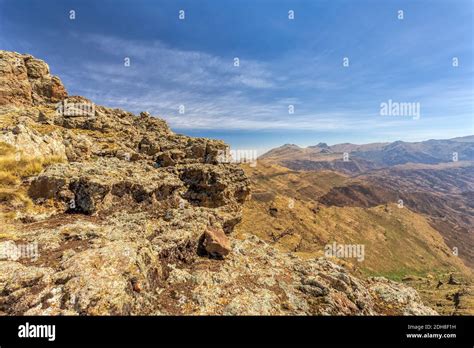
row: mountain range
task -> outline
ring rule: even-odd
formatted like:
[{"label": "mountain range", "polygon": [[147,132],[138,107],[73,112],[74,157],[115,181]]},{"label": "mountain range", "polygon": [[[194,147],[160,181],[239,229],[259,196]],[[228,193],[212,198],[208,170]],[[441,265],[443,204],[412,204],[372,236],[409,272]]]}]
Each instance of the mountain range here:
[{"label": "mountain range", "polygon": [[368,170],[388,167],[396,165],[412,163],[423,164],[432,164],[447,163],[457,161],[474,161],[474,135],[445,140],[430,140],[419,142],[409,142],[397,141],[389,143],[375,143],[360,145],[345,143],[329,146],[323,143],[303,148],[293,144],[287,144],[271,150],[260,156],[260,158],[281,164],[289,168],[299,170],[328,169],[336,169],[350,174],[366,172]]},{"label": "mountain range", "polygon": [[[367,246],[367,260],[361,264],[355,263],[356,267],[368,274],[383,274],[400,279],[415,274],[422,277],[436,273],[444,283],[442,274],[456,270],[471,280],[474,263],[474,201],[474,135],[446,140],[430,140],[414,143],[398,141],[390,143],[377,143],[358,145],[346,143],[329,146],[323,143],[303,148],[293,144],[287,144],[271,150],[259,157],[258,167],[246,169],[254,188],[251,202],[244,216],[243,229],[257,225],[258,235],[280,246],[285,250],[295,250],[312,255],[320,255],[324,246],[332,240],[346,243],[357,242]],[[450,295],[434,296],[436,291],[420,289],[434,305],[440,304],[440,299]],[[468,307],[472,314],[472,293],[466,290]],[[445,310],[451,313],[452,309],[452,303],[446,305]],[[261,227],[257,223],[259,216],[264,216]],[[249,226],[245,223],[250,215]]]}]

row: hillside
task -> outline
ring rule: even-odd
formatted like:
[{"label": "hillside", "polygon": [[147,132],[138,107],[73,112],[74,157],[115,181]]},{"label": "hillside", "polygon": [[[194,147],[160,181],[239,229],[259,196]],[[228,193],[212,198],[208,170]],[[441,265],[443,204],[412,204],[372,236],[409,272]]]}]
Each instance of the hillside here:
[{"label": "hillside", "polygon": [[401,201],[406,208],[424,215],[429,223],[442,235],[446,243],[451,249],[456,248],[459,252],[460,257],[469,267],[474,268],[474,237],[472,233],[472,226],[474,226],[474,212],[472,204],[472,192],[474,192],[474,162],[456,162],[440,165],[413,165],[396,166],[388,169],[373,171],[356,176],[342,185],[334,188],[320,199],[324,204],[343,207],[345,206],[372,207],[391,202],[395,203]]},{"label": "hillside", "polygon": [[346,143],[329,146],[322,143],[302,149],[296,145],[275,148],[260,157],[264,162],[281,165],[294,171],[317,172],[323,170],[330,170],[351,177],[342,184],[336,185],[318,200],[328,206],[348,207],[373,207],[389,204],[400,204],[425,216],[432,227],[440,233],[448,246],[459,253],[460,257],[467,266],[474,267],[474,238],[471,230],[474,225],[474,211],[472,201],[474,189],[474,135],[445,140],[430,140],[411,143],[400,141],[389,143],[377,143],[358,145]]},{"label": "hillside", "polygon": [[[471,290],[457,289],[462,295],[443,292],[443,284],[435,289],[430,285],[434,272],[440,272],[438,282],[445,284],[452,266],[471,279],[474,262],[474,238],[472,227],[474,223],[473,195],[474,189],[474,135],[444,140],[430,140],[413,143],[398,141],[391,143],[378,143],[358,145],[347,143],[329,146],[323,143],[305,148],[284,146],[271,150],[260,157],[259,168],[266,168],[261,162],[268,163],[267,168],[281,165],[280,170],[291,170],[293,178],[292,187],[297,186],[296,182],[305,187],[313,187],[311,192],[316,192],[319,185],[326,187],[324,194],[308,196],[302,200],[312,202],[302,211],[286,217],[299,223],[294,226],[275,226],[283,231],[294,230],[291,248],[298,241],[299,248],[307,248],[315,243],[320,246],[323,236],[333,229],[332,238],[342,240],[361,239],[370,244],[365,238],[374,234],[377,230],[394,232],[393,245],[386,236],[379,240],[385,242],[373,245],[373,254],[382,253],[370,263],[370,254],[359,268],[369,274],[384,274],[394,279],[413,278],[413,274],[420,275],[422,280],[414,280],[415,286],[421,291],[424,298],[445,313],[472,313],[474,306]],[[323,179],[318,181],[319,172],[327,175],[327,170],[333,171],[333,177],[345,177],[329,189]],[[271,183],[259,180],[264,174],[260,173],[256,176],[250,176],[255,187],[272,187]],[[464,298],[464,309],[453,308],[452,297]],[[301,198],[300,191],[292,192],[280,191],[282,196]],[[259,210],[263,213],[268,208],[256,205],[250,211]],[[277,190],[286,184],[282,180],[273,186]],[[262,224],[274,225],[275,221],[270,219]],[[407,247],[419,250],[406,254]],[[315,179],[311,183],[305,180],[309,175]],[[269,231],[261,231],[260,235],[268,235]],[[323,228],[317,225],[316,221],[323,223]],[[437,261],[430,265],[433,256]],[[330,219],[323,219],[329,213]],[[287,235],[283,241],[291,239]]]},{"label": "hillside", "polygon": [[[342,201],[338,204],[330,203],[328,199],[334,191],[349,186],[353,179],[345,175],[327,171],[305,171],[299,172],[260,160],[255,168],[249,166],[244,168],[252,183],[252,198],[244,204],[243,222],[236,227],[237,236],[249,231],[283,251],[292,251],[305,258],[325,256],[325,246],[333,244],[365,245],[365,257],[361,262],[355,258],[335,259],[359,276],[381,275],[396,280],[411,281],[421,292],[422,296],[441,312],[449,314],[455,312],[459,314],[473,313],[472,270],[464,264],[461,258],[454,256],[444,237],[433,225],[429,218],[412,210],[410,206],[400,209],[394,200],[387,200],[382,203],[366,205],[351,204]],[[444,286],[436,288],[438,280],[445,283],[451,273],[467,282],[461,286]],[[455,307],[452,300],[447,300],[445,296],[450,296],[459,291],[463,293],[461,304]],[[362,191],[359,196],[366,197],[368,192]],[[370,182],[366,182],[370,190]]]}]

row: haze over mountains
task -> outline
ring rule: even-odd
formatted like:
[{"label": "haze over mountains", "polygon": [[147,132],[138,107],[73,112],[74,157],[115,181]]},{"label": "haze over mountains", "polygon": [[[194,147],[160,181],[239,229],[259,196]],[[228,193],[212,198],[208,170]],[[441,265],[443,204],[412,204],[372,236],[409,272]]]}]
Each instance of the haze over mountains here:
[{"label": "haze over mountains", "polygon": [[[289,168],[299,170],[326,169],[336,169],[348,173],[358,173],[373,169],[396,165],[409,163],[432,164],[444,163],[456,161],[474,161],[474,135],[444,140],[429,140],[421,142],[408,142],[398,141],[390,143],[374,143],[360,145],[345,143],[329,146],[323,142],[316,145],[303,148],[293,144],[287,144],[271,150],[264,154],[259,158],[282,164]],[[346,160],[343,159],[346,152]]]}]

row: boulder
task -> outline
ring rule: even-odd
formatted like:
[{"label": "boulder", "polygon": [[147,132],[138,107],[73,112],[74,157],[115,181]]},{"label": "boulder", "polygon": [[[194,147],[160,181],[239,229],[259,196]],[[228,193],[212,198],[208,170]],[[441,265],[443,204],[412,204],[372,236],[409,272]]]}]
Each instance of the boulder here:
[{"label": "boulder", "polygon": [[203,247],[205,248],[206,252],[213,256],[217,256],[222,257],[228,255],[232,249],[231,250],[231,245],[229,240],[225,234],[223,230],[215,227],[209,227],[204,234],[203,242]]}]

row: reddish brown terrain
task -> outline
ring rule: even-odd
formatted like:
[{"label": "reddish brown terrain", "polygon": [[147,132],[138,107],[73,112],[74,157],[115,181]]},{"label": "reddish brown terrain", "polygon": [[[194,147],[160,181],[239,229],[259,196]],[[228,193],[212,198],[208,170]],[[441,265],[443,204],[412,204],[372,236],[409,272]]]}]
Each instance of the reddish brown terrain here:
[{"label": "reddish brown terrain", "polygon": [[[474,163],[473,158],[474,136],[448,140],[433,140],[417,143],[394,142],[362,145],[344,144],[330,146],[323,144],[302,148],[295,145],[286,145],[272,150],[260,157],[257,168],[246,168],[253,185],[252,200],[244,214],[244,225],[255,230],[258,235],[286,250],[295,250],[309,255],[322,254],[324,246],[331,242],[358,243],[366,246],[365,262],[355,262],[355,267],[368,274],[380,274],[414,283],[423,295],[444,313],[473,313],[472,274],[474,263],[474,202]],[[444,289],[452,272],[466,280],[465,287],[450,290],[459,293],[464,300],[464,310],[452,305],[453,294]]]}]

